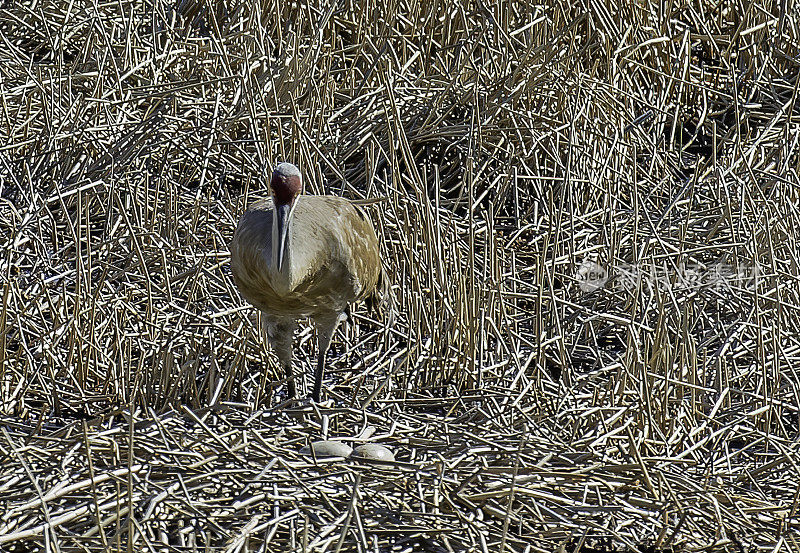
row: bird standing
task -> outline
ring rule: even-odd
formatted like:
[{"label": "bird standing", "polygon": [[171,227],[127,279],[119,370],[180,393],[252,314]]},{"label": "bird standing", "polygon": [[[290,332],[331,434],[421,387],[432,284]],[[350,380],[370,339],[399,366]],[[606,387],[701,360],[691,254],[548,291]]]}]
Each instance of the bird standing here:
[{"label": "bird standing", "polygon": [[309,317],[314,321],[318,336],[318,357],[312,399],[319,402],[327,352],[331,338],[343,313],[350,303],[363,299],[377,299],[386,282],[382,274],[377,238],[373,226],[363,212],[346,199],[327,195],[302,195],[302,177],[298,168],[289,162],[275,166],[270,182],[271,198],[257,202],[248,209],[240,220],[230,245],[232,274],[236,285],[243,297],[261,312],[262,326],[286,374],[289,397],[294,397],[296,392],[292,368],[293,335],[297,325],[297,319]]}]

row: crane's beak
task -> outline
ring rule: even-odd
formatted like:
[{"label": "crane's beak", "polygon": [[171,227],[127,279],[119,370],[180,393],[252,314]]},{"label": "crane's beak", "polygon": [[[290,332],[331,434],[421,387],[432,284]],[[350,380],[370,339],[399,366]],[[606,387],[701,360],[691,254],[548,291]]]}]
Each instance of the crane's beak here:
[{"label": "crane's beak", "polygon": [[276,205],[275,210],[277,217],[278,243],[278,251],[277,264],[278,272],[282,270],[283,261],[285,253],[288,234],[289,221],[292,205],[290,204],[284,204],[282,205]]}]

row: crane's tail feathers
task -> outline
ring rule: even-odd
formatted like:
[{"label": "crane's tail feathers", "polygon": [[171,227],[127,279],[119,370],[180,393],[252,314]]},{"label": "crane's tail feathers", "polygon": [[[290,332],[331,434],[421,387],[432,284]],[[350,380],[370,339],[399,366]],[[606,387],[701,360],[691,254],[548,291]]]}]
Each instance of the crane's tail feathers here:
[{"label": "crane's tail feathers", "polygon": [[394,300],[391,287],[391,283],[388,278],[385,271],[381,268],[376,289],[366,300],[369,311],[374,314],[376,318],[383,318],[388,327],[393,326],[395,317]]}]

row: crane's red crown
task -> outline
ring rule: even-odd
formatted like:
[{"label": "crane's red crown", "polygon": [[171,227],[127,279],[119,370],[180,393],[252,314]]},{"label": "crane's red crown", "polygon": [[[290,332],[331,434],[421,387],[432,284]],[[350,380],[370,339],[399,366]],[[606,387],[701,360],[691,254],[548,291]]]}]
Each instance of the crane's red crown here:
[{"label": "crane's red crown", "polygon": [[302,189],[302,178],[299,170],[295,165],[285,162],[277,165],[274,170],[271,179],[270,185],[273,197],[276,205],[286,205],[291,204]]}]

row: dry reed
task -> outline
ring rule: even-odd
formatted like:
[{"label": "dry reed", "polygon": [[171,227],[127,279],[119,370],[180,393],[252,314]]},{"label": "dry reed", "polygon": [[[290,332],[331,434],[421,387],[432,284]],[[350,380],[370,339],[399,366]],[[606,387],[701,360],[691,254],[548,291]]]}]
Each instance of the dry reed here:
[{"label": "dry reed", "polygon": [[[0,342],[0,541],[2,549],[198,551],[549,551],[666,550],[799,551],[800,278],[798,157],[800,22],[795,2],[551,2],[292,2],[227,0],[73,1],[0,2],[0,238],[3,242]],[[335,406],[286,409],[275,395],[280,373],[262,341],[255,314],[239,297],[230,279],[226,244],[245,205],[264,192],[265,167],[289,159],[303,168],[309,192],[385,199],[369,207],[393,282],[396,316],[391,329],[356,309],[352,324],[338,333],[328,391]],[[397,464],[309,460],[297,452],[309,441],[326,437],[385,443],[396,450]],[[309,374],[313,335],[307,328],[299,336],[298,365]]]}]

